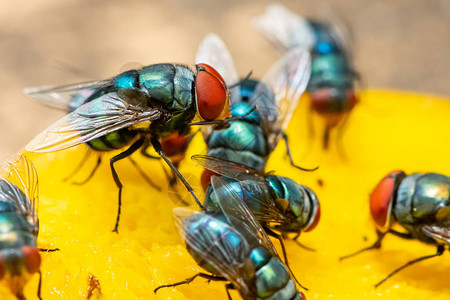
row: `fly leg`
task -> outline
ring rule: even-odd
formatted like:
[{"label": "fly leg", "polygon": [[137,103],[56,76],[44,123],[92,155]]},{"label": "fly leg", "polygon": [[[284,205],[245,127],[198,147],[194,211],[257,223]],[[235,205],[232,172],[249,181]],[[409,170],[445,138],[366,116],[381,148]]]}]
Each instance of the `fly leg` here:
[{"label": "fly leg", "polygon": [[203,212],[205,209],[199,200],[196,196],[193,189],[178,170],[172,163],[165,155],[162,150],[162,148],[160,142],[155,138],[151,138],[151,143],[153,146],[155,150],[163,159],[182,182],[185,186],[186,188],[191,194],[194,198],[197,204]]},{"label": "fly leg", "polygon": [[300,237],[300,233],[298,233],[292,240],[299,246],[304,249],[308,251],[315,252],[316,250],[305,245],[299,242],[298,239]]},{"label": "fly leg", "polygon": [[267,234],[277,239],[280,243],[282,250],[284,260],[287,267],[292,276],[299,286],[306,290],[308,290],[308,288],[307,288],[301,284],[295,276],[289,265],[288,261],[287,254],[283,240],[283,237],[280,235],[274,232],[270,229],[264,226],[264,230],[265,230]]},{"label": "fly leg", "polygon": [[154,293],[156,294],[158,290],[162,288],[173,287],[185,284],[188,284],[195,280],[197,277],[201,277],[209,280],[210,281],[229,281],[224,277],[211,275],[204,273],[202,273],[200,272],[191,277],[179,282],[173,283],[174,284],[161,285],[154,289]]},{"label": "fly leg", "polygon": [[[72,173],[63,179],[63,182],[66,182],[79,172],[86,162],[91,154],[90,151],[87,151],[83,158],[76,168],[72,171]],[[99,157],[97,161],[97,163],[93,170],[91,172],[87,179],[86,179],[81,182],[73,182],[73,184],[80,185],[84,184],[85,183],[91,179],[101,162],[101,157]]]},{"label": "fly leg", "polygon": [[329,146],[330,134],[331,128],[327,125],[326,124],[325,128],[322,141],[323,148],[324,150],[328,150]]},{"label": "fly leg", "polygon": [[232,300],[232,298],[230,294],[229,290],[235,290],[235,288],[232,283],[229,283],[225,285],[226,292],[229,300]]},{"label": "fly leg", "polygon": [[[177,176],[173,170],[171,170],[173,174],[169,174],[169,173],[163,165],[162,164],[162,168],[165,175],[169,183],[169,187],[173,192],[173,196],[174,194],[176,198],[177,196],[177,203],[182,203],[187,206],[188,204],[187,202],[183,200],[180,194],[176,191],[174,191],[174,186],[177,181],[176,180]],[[141,151],[141,154],[145,157],[152,159],[159,159],[160,161],[161,157],[159,156],[154,156],[147,153],[146,151],[148,147],[144,146]]]},{"label": "fly leg", "polygon": [[303,153],[303,156],[307,156],[311,151],[314,143],[315,134],[313,116],[313,111],[311,107],[310,107],[306,117],[307,119],[307,125],[309,144],[308,142]]},{"label": "fly leg", "polygon": [[312,169],[309,169],[303,168],[295,164],[292,157],[288,140],[288,137],[286,133],[284,131],[282,134],[282,138],[284,139],[286,146],[286,153],[289,158],[290,162],[291,165],[296,168],[303,171],[314,171],[318,169],[320,167],[316,167]]},{"label": "fly leg", "polygon": [[42,284],[42,275],[41,270],[38,271],[39,277],[38,288],[37,292],[37,296],[39,300],[42,300],[41,294]]},{"label": "fly leg", "polygon": [[53,252],[60,251],[60,249],[58,248],[52,248],[48,249],[44,248],[38,248],[37,247],[38,251],[43,252]]},{"label": "fly leg", "polygon": [[390,233],[398,237],[405,239],[411,240],[412,239],[416,239],[409,233],[405,233],[399,232],[391,229],[387,232]]},{"label": "fly leg", "polygon": [[376,232],[377,234],[377,239],[374,244],[368,247],[362,249],[350,254],[340,257],[339,260],[343,260],[354,256],[368,250],[377,249],[381,248],[381,244],[382,240],[386,234],[388,232],[384,233],[377,230]]},{"label": "fly leg", "polygon": [[343,135],[347,126],[345,126],[349,123],[347,122],[350,115],[351,114],[347,113],[345,115],[341,121],[337,129],[336,145],[337,149],[339,155],[343,161],[348,161],[348,158],[345,152],[342,141]]},{"label": "fly leg", "polygon": [[110,159],[110,165],[113,178],[116,184],[119,189],[118,194],[118,209],[115,226],[113,230],[111,231],[118,233],[118,228],[120,219],[121,207],[121,202],[122,190],[123,186],[114,167],[114,163],[131,155],[132,154],[141,147],[144,143],[144,139],[139,139],[128,148],[128,149],[121,153],[115,156]]},{"label": "fly leg", "polygon": [[437,248],[437,252],[434,254],[421,257],[418,258],[408,262],[400,267],[396,269],[388,275],[382,280],[375,285],[375,289],[376,288],[382,284],[384,282],[395,274],[409,266],[418,262],[431,258],[442,255],[445,249],[445,246],[443,245],[438,245]]},{"label": "fly leg", "polygon": [[161,191],[161,188],[148,177],[145,173],[135,161],[135,160],[131,158],[133,157],[129,157],[129,159],[138,172],[144,179],[148,184],[158,191]]},{"label": "fly leg", "polygon": [[82,185],[88,182],[93,176],[100,165],[101,163],[101,156],[98,156],[98,158],[96,164],[94,168],[86,179],[82,181],[78,182],[73,182],[73,184],[78,185]]}]

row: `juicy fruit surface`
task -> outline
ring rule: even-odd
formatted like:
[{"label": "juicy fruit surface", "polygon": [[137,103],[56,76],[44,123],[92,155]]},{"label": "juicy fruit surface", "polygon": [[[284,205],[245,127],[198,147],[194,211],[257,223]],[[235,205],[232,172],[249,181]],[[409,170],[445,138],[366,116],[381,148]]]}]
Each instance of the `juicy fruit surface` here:
[{"label": "juicy fruit surface", "polygon": [[[307,101],[302,101],[293,118],[288,130],[293,156],[297,164],[309,168],[320,166],[316,172],[301,172],[291,167],[285,155],[285,147],[282,142],[269,161],[268,168],[310,187],[315,191],[321,204],[321,220],[316,228],[300,237],[300,242],[317,250],[310,253],[289,240],[285,242],[291,267],[302,284],[311,290],[304,292],[308,299],[373,299],[447,299],[450,292],[448,277],[450,262],[448,251],[440,257],[414,265],[395,275],[376,290],[374,285],[397,267],[415,258],[435,253],[435,247],[424,245],[417,241],[405,241],[390,235],[384,239],[382,249],[370,251],[341,262],[337,258],[372,244],[376,238],[369,210],[369,195],[378,182],[390,171],[400,169],[409,174],[415,172],[436,172],[450,175],[450,163],[447,152],[450,147],[450,102],[438,97],[387,91],[369,91],[362,95],[361,102],[352,112],[342,142],[347,161],[338,153],[333,133],[328,153],[321,150],[322,119],[314,118],[316,136],[312,140],[308,136],[306,123]],[[167,192],[167,182],[161,162],[143,158],[137,153],[133,157],[153,180],[161,186],[162,192],[155,191],[145,182],[127,159],[116,164],[118,173],[124,185],[121,221],[118,235],[112,232],[117,210],[117,189],[112,178],[108,162],[111,154],[103,155],[103,162],[95,176],[86,185],[78,186],[62,180],[78,166],[87,148],[80,146],[66,151],[39,155],[27,153],[38,169],[40,188],[40,203],[39,207],[40,227],[38,246],[42,248],[61,248],[60,252],[42,253],[43,299],[84,299],[87,295],[89,273],[96,276],[101,284],[101,294],[95,290],[91,299],[227,299],[223,284],[199,279],[190,284],[174,288],[161,289],[155,296],[152,291],[159,285],[181,281],[201,270],[187,252],[172,219],[175,196]],[[200,192],[201,169],[186,158],[179,169]],[[97,157],[93,155],[73,180],[80,181],[90,174]],[[185,157],[207,152],[199,134]],[[35,274],[24,290],[28,299],[35,299],[38,278]],[[4,286],[0,286],[1,299],[14,299]],[[239,299],[239,295],[232,291],[233,299]]]}]

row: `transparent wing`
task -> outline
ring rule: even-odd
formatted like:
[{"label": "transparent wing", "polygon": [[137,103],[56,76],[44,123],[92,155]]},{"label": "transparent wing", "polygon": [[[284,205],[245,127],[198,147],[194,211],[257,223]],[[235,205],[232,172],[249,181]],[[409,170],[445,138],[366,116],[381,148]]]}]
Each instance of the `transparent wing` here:
[{"label": "transparent wing", "polygon": [[237,181],[244,192],[245,190],[245,197],[244,201],[253,213],[258,221],[282,224],[286,222],[287,220],[282,211],[282,208],[278,207],[272,197],[267,183],[263,174],[255,170],[240,164],[205,155],[195,155],[191,158],[198,164],[213,172]]},{"label": "transparent wing", "polygon": [[[209,231],[207,224],[214,217],[203,213],[197,213],[188,209],[179,207],[174,209],[174,216],[176,224],[188,247],[192,248],[203,260],[213,266],[221,274],[216,274],[223,276],[233,283],[238,290],[244,294],[249,293],[250,289],[246,284],[242,277],[242,271],[243,263],[250,250],[249,246],[244,239],[239,245],[233,245],[226,240],[227,236],[214,234],[217,232]],[[230,234],[234,233],[237,237],[241,236],[239,232],[228,225],[224,224],[227,228]],[[197,226],[192,226],[195,222]]]},{"label": "transparent wing", "polygon": [[141,122],[157,120],[160,116],[161,112],[155,109],[147,107],[145,96],[140,93],[133,90],[125,90],[119,94],[114,92],[102,96],[94,100],[83,105],[71,113],[67,115],[36,136],[26,147],[26,150],[32,152],[50,152],[69,148],[105,135],[111,132],[134,125]]},{"label": "transparent wing", "polygon": [[196,163],[204,167],[205,168],[223,176],[233,179],[238,180],[252,179],[259,178],[263,178],[264,174],[258,171],[237,163],[206,155],[195,155],[190,158]]},{"label": "transparent wing", "polygon": [[277,49],[282,53],[284,53],[296,47],[301,47],[309,50],[315,42],[315,38],[307,21],[280,4],[268,5],[265,14],[252,19],[252,26],[256,29]]},{"label": "transparent wing", "polygon": [[[239,82],[239,78],[233,59],[224,42],[215,33],[210,33],[203,39],[198,48],[196,56],[196,63],[204,63],[208,64],[216,69],[226,82],[227,86],[231,86]],[[230,90],[231,98],[231,106],[232,106],[240,102],[240,92],[238,86]]]},{"label": "transparent wing", "polygon": [[434,239],[437,241],[442,243],[442,242],[446,243],[450,245],[450,228],[448,227],[442,227],[436,224],[437,225],[426,225],[422,227],[422,231],[429,237]]},{"label": "transparent wing", "polygon": [[450,206],[446,206],[439,209],[436,215],[436,223],[429,225],[424,225],[421,230],[429,237],[434,239],[439,242],[443,242],[450,245]]},{"label": "transparent wing", "polygon": [[354,55],[354,34],[350,28],[349,23],[337,9],[337,8],[324,3],[322,6],[320,19],[330,27],[330,33],[334,40],[343,51],[349,61],[352,62]]},{"label": "transparent wing", "polygon": [[219,204],[229,223],[245,237],[250,246],[254,247],[258,247],[262,246],[266,248],[276,257],[279,257],[271,241],[260,224],[256,219],[254,215],[234,189],[230,188],[228,183],[222,178],[213,176],[210,180]]},{"label": "transparent wing", "polygon": [[287,127],[294,111],[297,106],[301,96],[306,88],[310,77],[311,69],[311,58],[309,52],[302,48],[295,48],[287,53],[275,63],[256,87],[255,91],[250,100],[250,104],[256,107],[261,116],[264,121],[263,125],[267,134],[270,147],[273,150]]},{"label": "transparent wing", "polygon": [[17,155],[17,156],[3,164],[1,168],[1,178],[5,180],[0,181],[0,199],[10,203],[20,211],[20,213],[26,217],[28,222],[33,226],[37,228],[38,220],[37,212],[38,208],[38,181],[37,172],[31,161],[25,155]]},{"label": "transparent wing", "polygon": [[104,87],[112,84],[112,79],[106,79],[108,80],[95,81],[59,86],[52,86],[30,87],[24,89],[23,92],[42,103],[65,111],[71,111],[84,104],[84,100],[88,99],[95,91]]}]

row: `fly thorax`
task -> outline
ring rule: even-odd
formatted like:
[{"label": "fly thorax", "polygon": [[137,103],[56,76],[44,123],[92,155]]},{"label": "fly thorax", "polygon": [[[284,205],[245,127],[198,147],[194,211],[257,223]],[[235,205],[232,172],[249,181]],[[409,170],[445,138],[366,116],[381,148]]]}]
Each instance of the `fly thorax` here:
[{"label": "fly thorax", "polygon": [[160,102],[166,109],[183,109],[191,106],[193,99],[193,91],[194,75],[192,71],[186,66],[164,63],[162,64],[157,64],[144,67],[140,72],[139,77],[139,87],[149,96],[156,101]]},{"label": "fly thorax", "polygon": [[394,216],[397,221],[402,224],[414,224],[414,223],[428,220],[433,221],[438,210],[443,207],[450,205],[450,179],[443,175],[434,173],[422,174],[418,173],[407,176],[401,183],[398,190],[397,199],[396,203],[394,205]]},{"label": "fly thorax", "polygon": [[303,187],[289,178],[280,176],[268,176],[267,180],[269,184],[277,198],[277,202],[278,202],[282,205],[286,206],[286,201],[288,205],[285,210],[287,216],[291,215],[293,218],[289,231],[297,231],[301,228],[305,226],[307,223],[311,208],[309,204],[304,200],[307,196]]},{"label": "fly thorax", "polygon": [[249,113],[253,108],[247,103],[240,103],[232,107],[231,112],[232,116],[235,117],[243,117],[243,121],[253,124],[260,125],[262,121],[261,117],[258,111],[254,110],[250,113]]},{"label": "fly thorax", "polygon": [[250,99],[254,93],[256,87],[259,82],[255,80],[249,79],[242,81],[240,85],[239,86],[239,90],[242,102],[249,102]]},{"label": "fly thorax", "polygon": [[314,44],[312,50],[314,54],[322,55],[334,53],[341,53],[342,50],[338,42],[334,36],[332,28],[327,24],[313,20],[308,20],[309,26],[312,33],[314,37]]}]

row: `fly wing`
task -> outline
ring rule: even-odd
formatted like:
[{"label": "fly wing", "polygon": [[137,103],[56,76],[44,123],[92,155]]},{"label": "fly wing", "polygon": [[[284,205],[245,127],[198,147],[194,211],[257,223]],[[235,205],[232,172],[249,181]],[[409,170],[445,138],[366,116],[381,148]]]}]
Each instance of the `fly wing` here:
[{"label": "fly wing", "polygon": [[273,198],[266,180],[259,178],[255,180],[249,180],[239,181],[240,188],[245,192],[244,200],[246,204],[253,213],[256,219],[260,222],[275,224],[283,224],[288,221],[283,213],[282,208],[278,206]]},{"label": "fly wing", "polygon": [[37,172],[31,161],[25,155],[19,155],[14,158],[4,163],[1,168],[1,174],[0,178],[5,179],[0,182],[0,200],[10,203],[18,209],[21,214],[25,216],[30,225],[37,229],[38,223],[37,208],[38,210],[38,181]]},{"label": "fly wing", "polygon": [[250,100],[252,106],[256,107],[264,122],[263,126],[268,137],[269,147],[273,150],[287,127],[294,111],[301,97],[307,86],[310,77],[311,69],[311,58],[309,52],[302,48],[295,48],[287,53],[275,63],[256,87],[255,91]]},{"label": "fly wing", "polygon": [[[231,55],[222,39],[214,33],[210,33],[203,39],[198,48],[196,56],[196,63],[205,63],[216,69],[223,78],[229,87],[239,82],[239,77],[235,67],[235,65]],[[240,94],[239,87],[235,87],[230,90],[231,98],[231,106],[232,106],[240,102]]]},{"label": "fly wing", "polygon": [[320,19],[324,21],[330,28],[330,33],[333,39],[344,53],[347,58],[350,62],[353,60],[354,42],[354,34],[352,31],[350,26],[348,25],[349,23],[337,9],[333,7],[328,4],[324,4],[321,14]]},{"label": "fly wing", "polygon": [[158,119],[162,113],[156,109],[149,108],[145,96],[142,94],[133,90],[125,90],[119,94],[115,92],[104,95],[94,100],[83,105],[71,113],[65,116],[61,119],[39,134],[26,146],[26,150],[32,152],[50,152],[69,148],[105,135],[123,128],[126,128],[144,121],[152,121]]},{"label": "fly wing", "polygon": [[[245,257],[250,251],[249,246],[244,239],[238,246],[234,247],[229,243],[220,240],[227,238],[223,236],[218,236],[207,230],[206,224],[214,217],[203,213],[197,213],[188,209],[179,207],[174,209],[174,216],[176,224],[188,247],[192,248],[203,260],[214,267],[220,274],[216,274],[223,276],[233,283],[238,290],[244,294],[248,294],[250,290],[242,277],[242,268]],[[233,228],[224,223],[224,226],[227,226],[229,233],[234,233],[235,236],[240,236],[240,233]],[[192,226],[195,221],[198,226]]]},{"label": "fly wing", "polygon": [[422,232],[429,237],[434,239],[439,242],[443,242],[450,245],[450,206],[446,206],[438,210],[436,217],[436,223],[430,225],[426,225],[422,227]]},{"label": "fly wing", "polygon": [[315,38],[307,21],[294,13],[281,4],[274,4],[267,7],[264,15],[252,19],[252,26],[256,29],[277,49],[282,53],[284,53],[296,47],[301,47],[309,50],[315,42]]},{"label": "fly wing", "polygon": [[262,227],[256,219],[254,215],[234,189],[230,188],[229,184],[222,178],[213,176],[211,179],[211,183],[213,187],[216,197],[218,197],[217,201],[230,224],[244,236],[249,244],[253,248],[262,246],[269,250],[275,257],[279,257],[271,241]]},{"label": "fly wing", "polygon": [[23,92],[42,103],[49,106],[63,110],[67,112],[75,109],[82,105],[94,92],[104,87],[112,84],[112,79],[106,79],[108,80],[93,81],[75,84],[58,86],[51,86],[29,87],[24,89]]},{"label": "fly wing", "polygon": [[244,165],[214,157],[206,155],[195,155],[191,157],[194,162],[198,164],[209,170],[226,177],[237,180],[254,179],[259,178],[263,178],[264,174],[256,170],[250,168]]}]

